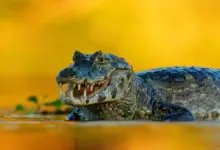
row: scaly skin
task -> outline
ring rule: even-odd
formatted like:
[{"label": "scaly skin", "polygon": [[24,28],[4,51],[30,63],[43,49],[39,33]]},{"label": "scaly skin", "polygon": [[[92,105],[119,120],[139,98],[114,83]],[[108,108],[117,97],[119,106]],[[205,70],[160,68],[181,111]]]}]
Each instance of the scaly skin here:
[{"label": "scaly skin", "polygon": [[[104,54],[100,51],[96,52],[93,54],[83,54],[76,50],[73,58],[74,64],[60,71],[57,77],[57,81],[60,86],[63,84],[68,83],[69,87],[64,95],[61,90],[61,101],[65,104],[73,106],[76,108],[70,115],[68,119],[71,120],[147,120],[164,121],[168,120],[175,121],[192,121],[196,119],[191,113],[202,113],[210,115],[213,111],[220,109],[220,92],[219,88],[220,84],[220,70],[208,68],[196,67],[180,67],[160,68],[138,73],[134,73],[132,67],[123,59],[111,54]],[[98,87],[93,85],[98,82],[103,82],[102,88],[97,91]],[[93,95],[89,95],[89,91],[96,91]],[[78,87],[80,83],[80,88]]]}]

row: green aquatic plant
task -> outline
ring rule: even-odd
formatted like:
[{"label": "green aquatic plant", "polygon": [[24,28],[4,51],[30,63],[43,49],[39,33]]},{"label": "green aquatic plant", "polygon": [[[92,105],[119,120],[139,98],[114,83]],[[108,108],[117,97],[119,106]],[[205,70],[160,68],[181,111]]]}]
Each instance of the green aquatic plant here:
[{"label": "green aquatic plant", "polygon": [[28,101],[33,102],[36,106],[36,113],[38,113],[39,112],[41,107],[38,100],[37,96],[31,95],[33,96],[29,96],[28,99]]},{"label": "green aquatic plant", "polygon": [[32,102],[36,104],[38,104],[38,100],[37,96],[29,96],[28,99],[28,101]]},{"label": "green aquatic plant", "polygon": [[29,108],[27,111],[28,114],[34,114],[35,112],[34,113],[34,108]]},{"label": "green aquatic plant", "polygon": [[15,112],[21,111],[25,111],[25,109],[24,105],[20,104],[17,104],[15,108]]},{"label": "green aquatic plant", "polygon": [[63,106],[63,105],[60,99],[59,98],[54,101],[45,103],[44,105],[47,106],[51,106],[56,107],[56,109],[57,111],[61,109]]},{"label": "green aquatic plant", "polygon": [[[42,102],[40,105],[40,103],[37,96],[33,95],[30,96],[26,99],[30,102],[34,103],[36,105],[36,109],[35,111],[34,107],[29,108],[25,108],[25,106],[21,104],[17,104],[15,110],[15,112],[21,111],[25,111],[26,113],[31,114],[40,113],[40,112],[42,105],[47,106],[45,107],[51,106],[56,108],[56,113],[62,113],[61,107],[62,109],[63,105],[60,99],[58,98],[51,102],[47,102],[42,104]],[[45,95],[43,96],[43,100],[47,98],[49,96]],[[45,111],[47,112],[46,109]],[[42,111],[41,113],[43,113]]]}]

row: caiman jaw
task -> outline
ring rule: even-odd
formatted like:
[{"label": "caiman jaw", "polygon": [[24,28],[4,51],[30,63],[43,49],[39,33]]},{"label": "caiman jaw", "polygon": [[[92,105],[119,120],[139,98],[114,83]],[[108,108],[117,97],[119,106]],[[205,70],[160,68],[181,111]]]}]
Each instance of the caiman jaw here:
[{"label": "caiman jaw", "polygon": [[[106,79],[101,81],[91,82],[93,83],[88,83],[86,80],[80,83],[80,82],[73,81],[65,82],[61,82],[60,81],[59,86],[61,97],[68,97],[74,99],[86,99],[92,97],[96,94],[100,92],[103,89],[110,83],[111,79],[111,77],[110,77]],[[67,88],[65,89],[64,90],[64,85],[67,84]]]}]

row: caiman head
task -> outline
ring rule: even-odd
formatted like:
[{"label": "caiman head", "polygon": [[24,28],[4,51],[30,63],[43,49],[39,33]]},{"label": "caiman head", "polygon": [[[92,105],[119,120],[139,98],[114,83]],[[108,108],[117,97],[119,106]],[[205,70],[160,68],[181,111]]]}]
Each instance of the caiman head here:
[{"label": "caiman head", "polygon": [[[125,97],[131,87],[132,81],[134,74],[132,67],[122,58],[120,58],[112,54],[103,54],[100,50],[92,54],[84,54],[78,51],[75,51],[73,58],[74,63],[70,65],[70,66],[66,68],[61,70],[57,76],[57,82],[59,86],[60,90],[60,98],[62,103],[73,106],[88,105],[107,102],[120,100]],[[64,89],[64,85],[67,85],[66,89]]]}]

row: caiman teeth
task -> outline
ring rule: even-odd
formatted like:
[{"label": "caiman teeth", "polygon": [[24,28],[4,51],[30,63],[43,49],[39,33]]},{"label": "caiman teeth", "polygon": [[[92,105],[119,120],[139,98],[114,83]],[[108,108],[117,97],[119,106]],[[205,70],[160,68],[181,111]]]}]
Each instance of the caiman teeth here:
[{"label": "caiman teeth", "polygon": [[93,86],[94,88],[93,83],[90,87],[90,90],[93,91]]},{"label": "caiman teeth", "polygon": [[62,89],[62,83],[59,83],[59,87],[61,91]]},{"label": "caiman teeth", "polygon": [[60,96],[63,96],[62,85],[62,83],[59,83]]},{"label": "caiman teeth", "polygon": [[81,88],[81,84],[78,84],[78,90],[82,89]]},{"label": "caiman teeth", "polygon": [[84,91],[84,98],[87,99],[87,93],[85,88]]},{"label": "caiman teeth", "polygon": [[85,79],[84,84],[87,85],[87,81]]},{"label": "caiman teeth", "polygon": [[71,90],[70,95],[70,96],[73,100],[74,97],[73,96],[73,90]]},{"label": "caiman teeth", "polygon": [[100,92],[104,88],[105,88],[110,81],[110,78],[107,79],[98,81],[93,81],[93,82],[85,80],[83,81],[72,81],[68,83],[67,90],[66,88],[64,93],[63,90],[63,84],[61,83],[59,83],[60,93],[61,93],[61,97],[68,97],[72,99],[72,100],[76,99],[80,100],[85,99],[86,101],[88,97],[90,97],[94,96]]}]

